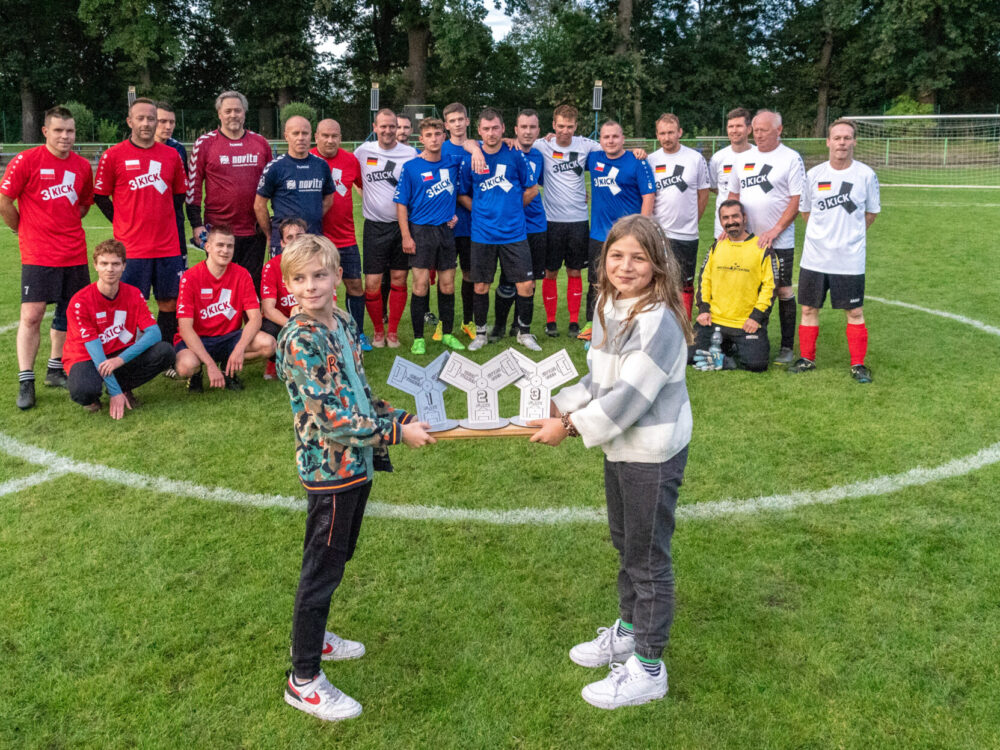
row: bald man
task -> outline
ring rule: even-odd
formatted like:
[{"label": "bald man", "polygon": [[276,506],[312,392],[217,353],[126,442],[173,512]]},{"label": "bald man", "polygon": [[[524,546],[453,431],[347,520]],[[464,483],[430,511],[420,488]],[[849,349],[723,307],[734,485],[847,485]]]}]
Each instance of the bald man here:
[{"label": "bald man", "polygon": [[[340,124],[332,119],[324,119],[318,123],[316,131],[316,146],[309,152],[325,161],[329,168],[335,189],[332,206],[324,216],[322,226],[323,233],[339,250],[345,288],[347,309],[354,319],[359,331],[363,330],[365,306],[364,284],[362,278],[361,256],[357,242],[354,218],[353,187],[362,188],[361,168],[357,156],[341,147],[342,136]],[[363,349],[368,341],[362,341]]]},{"label": "bald man", "polygon": [[[254,202],[254,211],[261,230],[270,237],[271,257],[281,254],[280,224],[286,218],[301,218],[306,222],[309,234],[321,234],[323,218],[332,205],[335,188],[330,169],[324,160],[310,153],[312,130],[310,122],[305,117],[293,116],[285,122],[284,137],[288,145],[287,153],[278,157],[269,163],[261,176]],[[267,204],[270,199],[273,217],[269,215]]]}]

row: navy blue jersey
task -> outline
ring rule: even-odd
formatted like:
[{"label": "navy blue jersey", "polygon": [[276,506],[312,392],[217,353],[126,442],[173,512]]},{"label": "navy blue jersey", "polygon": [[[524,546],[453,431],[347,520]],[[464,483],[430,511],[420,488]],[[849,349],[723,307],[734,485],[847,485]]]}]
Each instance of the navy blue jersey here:
[{"label": "navy blue jersey", "polygon": [[280,248],[280,222],[287,218],[298,217],[307,222],[307,233],[322,234],[323,198],[334,192],[335,188],[330,169],[324,160],[310,153],[300,160],[284,154],[271,161],[264,170],[258,185],[257,194],[272,201],[272,216],[271,248]]},{"label": "navy blue jersey", "polygon": [[467,155],[462,161],[460,193],[472,196],[472,222],[471,241],[483,244],[505,244],[527,239],[527,232],[523,204],[523,191],[537,183],[525,155],[519,150],[513,150],[503,144],[496,154],[484,153],[486,168],[483,172],[473,173],[471,167],[471,156]]},{"label": "navy blue jersey", "polygon": [[[456,205],[456,215],[459,218],[454,228],[454,237],[469,237],[471,233],[471,219],[470,212],[461,205]],[[456,146],[449,140],[445,140],[442,145],[442,158],[454,158],[460,161],[465,158],[468,154],[462,146]]]},{"label": "navy blue jersey", "polygon": [[453,158],[443,158],[433,163],[422,158],[416,158],[405,163],[394,195],[394,203],[407,206],[410,220],[413,224],[438,226],[449,222],[455,215],[458,181],[458,173],[461,162]]},{"label": "navy blue jersey", "polygon": [[652,172],[645,160],[640,161],[629,151],[614,159],[609,159],[602,150],[588,154],[587,165],[591,178],[591,225],[590,238],[603,242],[614,222],[626,215],[640,213],[642,205],[642,196],[656,192]]},{"label": "navy blue jersey", "polygon": [[[538,194],[524,209],[527,230],[527,234],[545,232],[547,228],[546,214],[542,202],[541,194]],[[538,149],[533,148],[525,154],[536,183],[544,186],[544,157]]]}]

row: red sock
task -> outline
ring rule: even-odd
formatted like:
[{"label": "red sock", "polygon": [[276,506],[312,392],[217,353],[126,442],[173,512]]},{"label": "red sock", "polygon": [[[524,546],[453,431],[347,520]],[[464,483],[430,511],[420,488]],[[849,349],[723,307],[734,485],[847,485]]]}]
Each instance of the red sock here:
[{"label": "red sock", "polygon": [[867,351],[868,337],[868,330],[866,324],[847,324],[846,329],[846,335],[850,356],[851,366],[860,365],[864,364]]},{"label": "red sock", "polygon": [[542,291],[543,303],[546,315],[546,319],[548,323],[555,323],[558,303],[558,296],[557,281],[554,279],[544,278],[542,282]]},{"label": "red sock", "polygon": [[383,309],[380,289],[370,292],[366,290],[365,297],[365,307],[372,322],[375,335],[384,334]]},{"label": "red sock", "polygon": [[569,276],[567,286],[567,302],[569,314],[569,319],[571,323],[578,323],[582,296],[582,277],[578,276]]},{"label": "red sock", "polygon": [[404,287],[393,285],[390,287],[389,300],[389,313],[388,330],[392,333],[396,333],[406,305],[407,299],[407,290],[405,286]]},{"label": "red sock", "polygon": [[429,269],[429,285],[434,286],[436,282],[436,269]]},{"label": "red sock", "polygon": [[690,320],[693,305],[694,293],[693,288],[685,288],[682,292],[683,303],[686,309],[688,317]]},{"label": "red sock", "polygon": [[818,336],[819,327],[800,324],[798,331],[799,336],[800,356],[815,362],[816,348],[816,343]]}]

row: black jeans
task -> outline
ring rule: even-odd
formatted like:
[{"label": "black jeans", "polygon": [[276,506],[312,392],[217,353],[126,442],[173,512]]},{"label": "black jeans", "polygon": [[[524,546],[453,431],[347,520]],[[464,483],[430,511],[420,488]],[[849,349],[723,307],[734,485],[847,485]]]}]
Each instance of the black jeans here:
[{"label": "black jeans", "polygon": [[335,494],[309,496],[302,568],[294,605],[292,629],[292,660],[295,676],[301,680],[314,678],[320,672],[321,656],[332,595],[342,580],[346,564],[353,556],[371,486],[370,481],[359,487]]},{"label": "black jeans", "polygon": [[619,554],[618,588],[620,617],[623,622],[632,623],[635,637],[635,654],[646,659],[659,659],[668,641],[674,614],[674,578],[672,569],[671,540],[675,525],[676,504],[688,453],[686,446],[669,460],[659,463],[612,462],[605,459],[604,469],[607,510],[612,541]]},{"label": "black jeans", "polygon": [[[115,378],[123,391],[129,391],[139,387],[174,365],[175,355],[173,348],[168,342],[159,341],[137,357],[114,371]],[[104,386],[104,382],[92,360],[88,360],[75,363],[68,374],[67,385],[72,401],[85,406],[98,402]]]}]

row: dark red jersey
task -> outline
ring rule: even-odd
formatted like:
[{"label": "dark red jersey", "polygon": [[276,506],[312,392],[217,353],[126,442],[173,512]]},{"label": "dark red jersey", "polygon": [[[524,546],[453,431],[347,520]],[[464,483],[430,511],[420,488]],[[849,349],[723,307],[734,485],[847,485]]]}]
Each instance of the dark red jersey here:
[{"label": "dark red jersey", "polygon": [[[241,328],[245,310],[259,309],[259,303],[249,272],[235,263],[230,263],[220,278],[216,278],[209,269],[205,260],[183,273],[181,278],[176,313],[177,318],[188,318],[193,320],[194,330],[199,337],[224,335]],[[182,340],[179,332],[174,339],[175,344]]]},{"label": "dark red jersey", "polygon": [[86,239],[81,220],[80,207],[93,205],[93,177],[91,165],[86,159],[72,152],[63,160],[51,153],[44,144],[21,152],[9,163],[0,182],[0,192],[16,202],[19,214],[18,239],[23,264],[58,267],[88,264]]},{"label": "dark red jersey", "polygon": [[276,303],[276,310],[289,318],[291,309],[297,303],[295,298],[287,289],[282,278],[281,267],[281,256],[276,256],[268,261],[263,267],[261,283],[261,299],[274,299]]},{"label": "dark red jersey", "polygon": [[339,248],[349,247],[357,244],[354,219],[354,210],[352,187],[362,188],[361,168],[356,156],[342,148],[338,149],[337,154],[329,158],[321,155],[316,147],[310,152],[325,161],[330,168],[335,187],[333,204],[330,210],[323,216],[322,233]]},{"label": "dark red jersey", "polygon": [[180,255],[173,195],[186,193],[186,172],[177,151],[163,143],[154,143],[150,148],[141,148],[127,140],[106,150],[100,159],[95,178],[94,194],[111,196],[114,206],[113,234],[115,238],[124,243],[129,258],[158,258]]},{"label": "dark red jersey", "polygon": [[120,283],[117,295],[112,299],[105,297],[98,288],[97,283],[91,283],[75,294],[69,301],[67,334],[62,358],[64,369],[68,372],[74,364],[92,359],[85,345],[96,338],[101,340],[106,357],[110,358],[134,344],[140,332],[156,324],[145,299],[137,288],[128,284]]},{"label": "dark red jersey", "polygon": [[188,216],[194,227],[199,216],[204,192],[204,214],[200,224],[229,224],[237,236],[252,236],[258,230],[253,208],[257,185],[263,170],[272,159],[272,148],[263,136],[248,130],[238,139],[231,139],[216,130],[200,137],[194,144],[189,159],[189,180],[187,196]]}]

